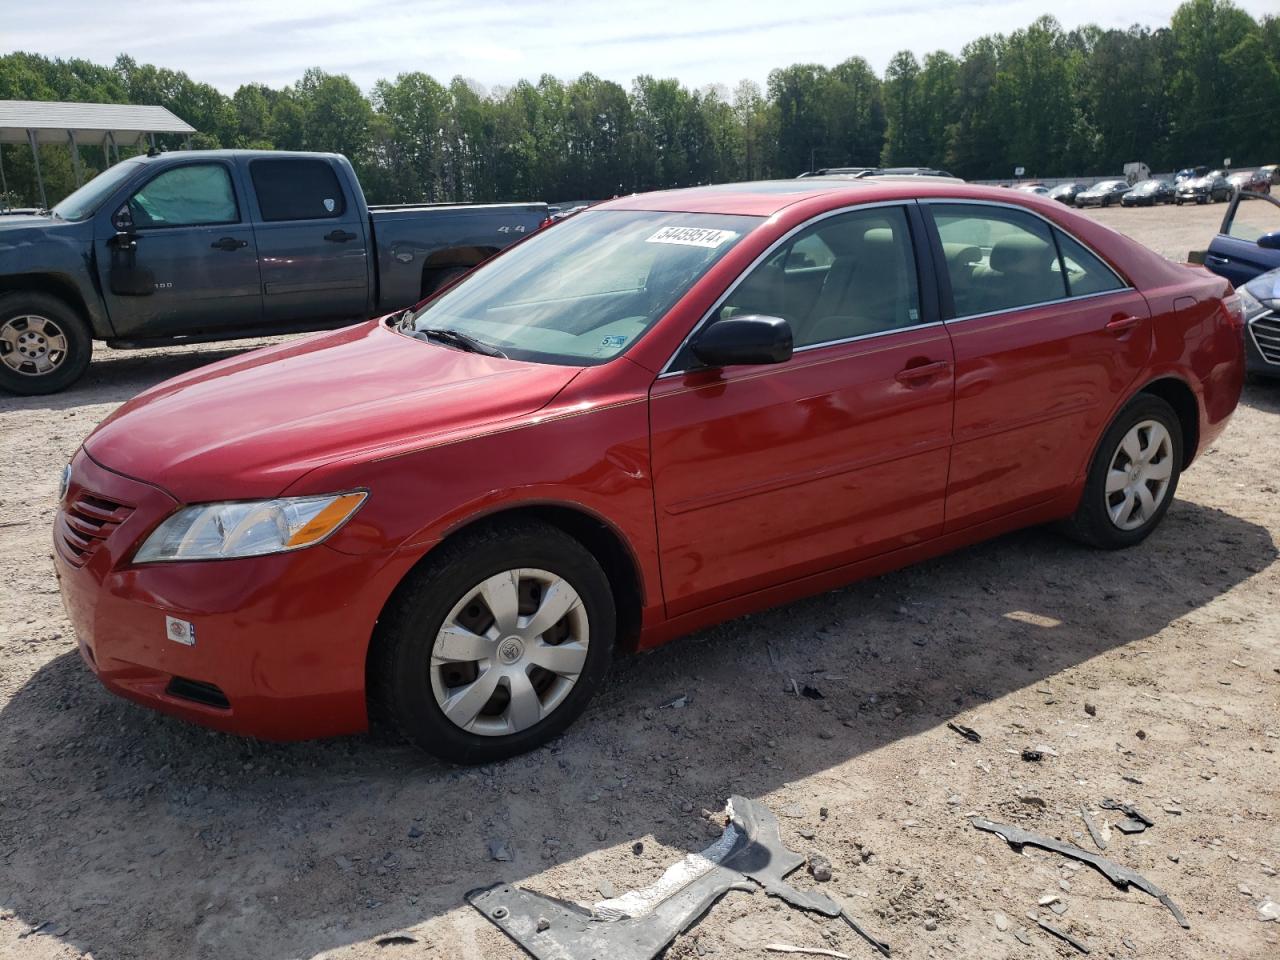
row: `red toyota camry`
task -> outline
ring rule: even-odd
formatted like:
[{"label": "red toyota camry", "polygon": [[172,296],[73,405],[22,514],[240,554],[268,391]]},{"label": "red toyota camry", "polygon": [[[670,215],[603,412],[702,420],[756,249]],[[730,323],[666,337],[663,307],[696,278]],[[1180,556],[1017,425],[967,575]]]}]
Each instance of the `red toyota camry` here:
[{"label": "red toyota camry", "polygon": [[1114,549],[1142,542],[1168,510],[1182,470],[1222,431],[1238,400],[1243,377],[1241,309],[1227,282],[1199,269],[1175,264],[1051,200],[946,181],[805,179],[650,193],[604,203],[528,238],[412,311],[212,364],[143,392],[95,430],[67,469],[54,535],[56,568],[84,658],[109,689],[146,705],[227,731],[280,739],[359,732],[378,711],[429,752],[461,762],[486,761],[532,748],[565,729],[601,684],[615,650],[646,649],[693,629],[920,560],[1019,527],[1061,520],[1083,542]]}]

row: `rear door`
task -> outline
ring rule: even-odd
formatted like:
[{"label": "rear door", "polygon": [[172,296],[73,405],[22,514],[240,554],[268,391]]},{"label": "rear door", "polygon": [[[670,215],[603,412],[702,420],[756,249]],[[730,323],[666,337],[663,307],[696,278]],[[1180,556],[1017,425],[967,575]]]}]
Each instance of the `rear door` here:
[{"label": "rear door", "polygon": [[1083,244],[1030,212],[997,204],[932,201],[926,205],[936,229],[949,290],[942,295],[955,352],[956,391],[954,437],[946,504],[946,531],[957,530],[1046,502],[1070,487],[1084,467],[1116,401],[1129,390],[1151,351],[1150,312],[1144,297]]},{"label": "rear door", "polygon": [[952,420],[952,349],[946,330],[938,320],[932,284],[920,285],[912,239],[924,231],[914,204],[863,208],[821,219],[782,242],[730,290],[711,318],[750,313],[780,315],[791,323],[796,349],[790,361],[775,365],[701,369],[685,349],[651,388],[652,453],[663,585],[671,616],[937,536],[941,530]]},{"label": "rear door", "polygon": [[248,177],[253,189],[257,213],[256,232],[261,261],[264,318],[268,326],[333,325],[366,319],[370,297],[370,266],[363,206],[350,192],[333,161],[324,157],[257,157],[248,162]]},{"label": "rear door", "polygon": [[1259,246],[1258,240],[1265,235],[1273,234],[1280,238],[1280,202],[1271,196],[1240,192],[1233,197],[1218,234],[1211,243],[1205,257],[1205,265],[1214,272],[1228,279],[1233,285],[1240,286],[1262,273],[1280,266],[1280,249]]},{"label": "rear door", "polygon": [[[100,213],[95,224],[96,257],[103,293],[113,327],[119,338],[146,337],[252,327],[260,321],[262,306],[257,247],[235,167],[229,160],[207,159],[163,167],[126,198]],[[118,293],[113,289],[112,271],[124,267],[150,271],[154,276],[153,289]],[[132,250],[117,246],[112,220],[123,205],[132,224]]]}]

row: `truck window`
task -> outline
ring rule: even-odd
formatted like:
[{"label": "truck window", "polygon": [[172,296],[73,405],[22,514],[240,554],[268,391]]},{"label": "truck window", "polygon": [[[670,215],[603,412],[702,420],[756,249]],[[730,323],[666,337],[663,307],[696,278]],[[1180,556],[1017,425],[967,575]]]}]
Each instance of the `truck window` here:
[{"label": "truck window", "polygon": [[332,218],[339,217],[345,212],[345,202],[340,184],[331,166],[322,159],[267,159],[255,160],[250,163],[250,172],[263,220],[269,222]]},{"label": "truck window", "polygon": [[134,225],[143,228],[210,225],[236,223],[240,219],[235,195],[227,169],[221,164],[191,164],[163,171],[130,197],[129,205]]}]

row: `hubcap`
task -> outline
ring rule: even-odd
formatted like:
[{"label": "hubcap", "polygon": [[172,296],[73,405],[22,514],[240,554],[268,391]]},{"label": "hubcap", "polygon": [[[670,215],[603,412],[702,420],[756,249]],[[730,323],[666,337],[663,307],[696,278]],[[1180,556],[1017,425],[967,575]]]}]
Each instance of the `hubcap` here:
[{"label": "hubcap", "polygon": [[429,676],[436,704],[450,721],[467,732],[488,736],[508,735],[528,729],[552,713],[567,698],[585,665],[589,642],[589,625],[585,608],[576,590],[564,579],[545,570],[520,568],[493,575],[467,591],[446,616],[433,645]]},{"label": "hubcap", "polygon": [[1106,504],[1111,521],[1119,528],[1126,531],[1140,528],[1153,517],[1168,494],[1173,464],[1173,444],[1168,430],[1157,420],[1144,420],[1135,425],[1127,432],[1114,453],[1106,479]]},{"label": "hubcap", "polygon": [[38,376],[50,373],[63,363],[67,350],[67,341],[64,331],[53,321],[37,315],[23,315],[11,318],[0,327],[0,361],[11,371],[28,376]]}]

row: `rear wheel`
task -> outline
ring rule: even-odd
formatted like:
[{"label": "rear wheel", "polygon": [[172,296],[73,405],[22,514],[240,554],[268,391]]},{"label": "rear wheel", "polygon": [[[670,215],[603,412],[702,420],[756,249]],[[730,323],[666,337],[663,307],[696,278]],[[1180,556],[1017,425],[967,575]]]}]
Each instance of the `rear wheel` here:
[{"label": "rear wheel", "polygon": [[405,736],[427,751],[459,764],[490,762],[533,749],[561,733],[583,709],[603,681],[612,657],[616,624],[612,591],[600,565],[586,548],[558,528],[538,523],[494,526],[448,544],[406,579],[379,621],[370,663],[371,694],[376,705]]},{"label": "rear wheel", "polygon": [[17,291],[0,297],[0,387],[17,394],[28,395],[50,394],[66,388],[82,376],[88,366],[92,350],[92,341],[88,327],[75,310],[58,298],[39,292]]},{"label": "rear wheel", "polygon": [[1105,549],[1118,549],[1135,545],[1145,539],[1161,522],[1175,495],[1183,460],[1181,425],[1173,409],[1164,399],[1141,393],[1122,410],[1104,436],[1092,462],[1080,504],[1067,525],[1067,532],[1086,543]]}]

